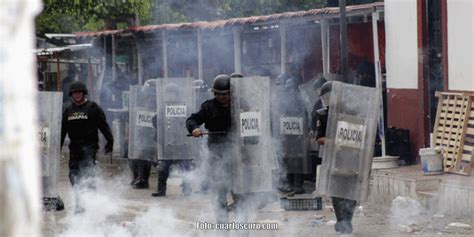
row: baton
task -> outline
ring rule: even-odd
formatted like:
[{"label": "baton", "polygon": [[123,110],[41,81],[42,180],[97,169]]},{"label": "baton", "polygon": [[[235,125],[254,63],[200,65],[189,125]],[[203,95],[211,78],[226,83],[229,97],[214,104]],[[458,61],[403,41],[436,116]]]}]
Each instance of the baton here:
[{"label": "baton", "polygon": [[[201,133],[202,137],[204,135],[211,135],[220,134],[224,134],[227,132],[225,131],[218,131],[214,132],[205,132]],[[185,136],[189,137],[193,136],[192,134],[188,134]]]}]

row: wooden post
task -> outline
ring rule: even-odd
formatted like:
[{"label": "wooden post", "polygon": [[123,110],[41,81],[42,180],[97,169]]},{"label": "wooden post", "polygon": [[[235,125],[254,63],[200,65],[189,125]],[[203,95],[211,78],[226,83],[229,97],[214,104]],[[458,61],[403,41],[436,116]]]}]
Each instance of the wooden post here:
[{"label": "wooden post", "polygon": [[198,79],[203,80],[203,64],[202,53],[203,39],[202,32],[201,30],[197,30],[197,34],[198,58]]},{"label": "wooden post", "polygon": [[144,75],[142,56],[141,52],[142,50],[140,45],[141,45],[140,41],[141,40],[136,37],[135,36],[136,45],[136,49],[137,55],[136,53],[137,59],[137,68],[138,84],[143,85],[144,81]]},{"label": "wooden post", "polygon": [[328,20],[322,18],[321,23],[321,36],[322,52],[323,70],[323,74],[326,79],[328,79],[330,71],[330,54],[329,33],[329,29]]},{"label": "wooden post", "polygon": [[163,76],[164,78],[168,78],[168,69],[167,52],[167,35],[166,31],[162,31],[162,39],[163,63]]},{"label": "wooden post", "polygon": [[88,86],[91,96],[92,94],[92,98],[95,98],[94,88],[92,80],[92,70],[91,59],[92,58],[88,57],[87,73],[88,79]]},{"label": "wooden post", "polygon": [[281,74],[287,73],[286,72],[286,44],[287,40],[286,35],[286,28],[288,28],[284,25],[280,25],[279,30],[280,28],[280,37],[281,55],[280,59],[281,61],[280,65],[281,69]]},{"label": "wooden post", "polygon": [[386,157],[386,144],[384,130],[384,120],[383,101],[383,97],[382,93],[383,89],[382,80],[380,60],[379,49],[378,32],[378,28],[379,12],[372,12],[372,26],[373,40],[374,62],[376,82],[376,88],[378,88],[380,92],[380,99],[381,103],[380,108],[380,115],[381,119],[377,122],[381,123],[380,129],[381,127],[380,135],[381,143],[382,157]]},{"label": "wooden post", "polygon": [[116,52],[115,37],[113,34],[111,37],[112,41],[111,45],[112,49],[112,81],[115,81],[116,77]]},{"label": "wooden post", "polygon": [[57,75],[56,73],[57,77],[57,89],[58,91],[62,91],[61,89],[62,83],[60,67],[60,60],[59,53],[54,54],[56,57]]},{"label": "wooden post", "polygon": [[344,0],[339,0],[340,18],[340,22],[339,20],[340,26],[340,57],[342,76],[342,82],[348,83],[348,61],[347,40],[347,29],[346,8],[346,1]]},{"label": "wooden post", "polygon": [[237,28],[234,28],[234,71],[237,73],[242,73],[241,69],[241,29]]}]

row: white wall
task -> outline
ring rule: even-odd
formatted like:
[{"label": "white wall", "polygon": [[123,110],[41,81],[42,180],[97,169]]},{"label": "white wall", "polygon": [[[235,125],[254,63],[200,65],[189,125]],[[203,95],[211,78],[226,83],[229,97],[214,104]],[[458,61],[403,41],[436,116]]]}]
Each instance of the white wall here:
[{"label": "white wall", "polygon": [[474,4],[472,0],[447,0],[447,8],[448,48],[448,57],[449,89],[451,90],[474,91],[474,66],[473,62],[474,48],[473,46],[474,42],[473,36],[474,32],[473,16],[474,12]]},{"label": "white wall", "polygon": [[418,81],[418,65],[417,20],[417,1],[413,0],[385,0],[385,14],[386,50],[387,88],[413,89],[417,89]]}]

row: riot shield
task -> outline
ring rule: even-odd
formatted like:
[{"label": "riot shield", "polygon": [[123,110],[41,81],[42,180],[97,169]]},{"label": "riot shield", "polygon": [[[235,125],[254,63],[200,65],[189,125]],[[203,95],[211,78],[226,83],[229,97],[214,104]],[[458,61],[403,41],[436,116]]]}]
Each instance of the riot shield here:
[{"label": "riot shield", "polygon": [[317,79],[317,77],[316,77],[312,79],[303,84],[299,85],[299,90],[305,106],[307,112],[307,116],[310,117],[314,105],[319,98],[319,96],[313,88],[314,83]]},{"label": "riot shield", "polygon": [[334,82],[332,86],[331,95],[329,105],[329,113],[326,131],[326,135],[324,153],[319,183],[317,188],[319,193],[342,198],[361,201],[366,200],[368,193],[370,173],[376,133],[377,122],[380,106],[379,90],[375,88],[364,87],[338,82]]},{"label": "riot shield", "polygon": [[190,112],[192,113],[197,112],[200,108],[200,107],[203,102],[212,98],[211,94],[208,89],[208,87],[204,84],[202,80],[195,80],[194,82],[193,80],[193,84],[195,99],[195,105],[194,107],[195,111]]},{"label": "riot shield", "polygon": [[[309,81],[299,86],[299,91],[305,107],[307,112],[308,120],[308,125],[311,121],[311,118],[313,111],[315,103],[319,100],[319,96],[314,88],[314,84],[317,79],[317,76]],[[310,149],[314,151],[318,151],[319,150],[319,146],[316,142],[316,140],[312,138],[310,139],[309,143]],[[314,125],[309,125],[312,126],[316,126]]]},{"label": "riot shield", "polygon": [[195,111],[195,98],[193,84],[193,78],[161,78],[157,80],[157,109],[158,113],[157,120],[157,151],[159,160],[185,160],[194,159],[197,143],[196,139],[192,139],[186,136],[188,132],[185,126],[185,122],[191,113]]},{"label": "riot shield", "polygon": [[146,83],[143,85],[134,85],[130,86],[129,101],[129,153],[128,155],[129,159],[133,159],[148,160],[153,162],[157,162],[156,147],[156,130],[153,123],[153,119],[156,114],[156,83]]},{"label": "riot shield", "polygon": [[40,148],[42,171],[42,181],[43,187],[42,187],[44,203],[50,206],[50,209],[58,204],[52,202],[59,201],[58,181],[60,154],[60,144],[62,112],[61,110],[62,106],[62,92],[39,92],[38,98],[39,112],[39,126]]},{"label": "riot shield", "polygon": [[267,192],[272,191],[272,156],[270,152],[271,147],[270,100],[270,81],[268,77],[252,77],[250,78],[231,78],[231,134],[233,143],[232,147],[233,171],[233,191],[238,194],[256,192]]},{"label": "riot shield", "polygon": [[310,166],[310,162],[308,158],[307,151],[309,147],[307,120],[308,116],[306,114],[304,105],[297,89],[287,89],[283,98],[280,98],[281,102],[281,107],[279,110],[279,127],[278,134],[280,142],[279,146],[281,149],[281,154],[284,161],[285,161],[287,172],[295,174],[307,174],[311,173]]}]

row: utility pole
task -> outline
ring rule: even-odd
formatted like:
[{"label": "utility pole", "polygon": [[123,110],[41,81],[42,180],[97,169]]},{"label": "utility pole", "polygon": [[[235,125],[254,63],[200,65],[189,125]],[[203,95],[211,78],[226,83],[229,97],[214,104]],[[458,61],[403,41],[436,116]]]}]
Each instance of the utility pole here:
[{"label": "utility pole", "polygon": [[347,29],[346,8],[346,1],[344,0],[339,0],[340,18],[339,22],[340,24],[340,59],[342,75],[342,82],[347,83],[349,82],[347,77],[348,73],[348,62],[347,41]]}]

